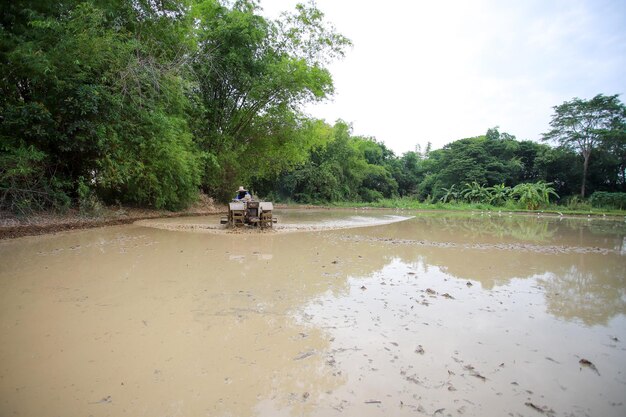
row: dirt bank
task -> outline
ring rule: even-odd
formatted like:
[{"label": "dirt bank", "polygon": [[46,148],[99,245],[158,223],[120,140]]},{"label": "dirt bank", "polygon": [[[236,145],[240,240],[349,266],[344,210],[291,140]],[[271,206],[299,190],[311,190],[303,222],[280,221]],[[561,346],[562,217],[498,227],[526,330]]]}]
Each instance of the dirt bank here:
[{"label": "dirt bank", "polygon": [[35,215],[26,217],[20,217],[7,213],[0,212],[0,239],[9,239],[24,236],[38,235],[78,229],[83,229],[132,223],[137,220],[205,215],[222,213],[226,211],[226,207],[218,203],[208,196],[202,196],[197,203],[186,210],[178,212],[141,208],[113,206],[106,207],[96,216],[83,216],[76,208],[62,214],[54,213],[39,213]]},{"label": "dirt bank", "polygon": [[[227,208],[225,204],[215,202],[212,198],[202,194],[198,202],[186,210],[175,212],[143,208],[112,206],[104,207],[97,216],[84,216],[76,209],[71,209],[67,212],[62,214],[53,212],[39,213],[25,217],[0,211],[0,239],[10,239],[25,236],[32,236],[67,231],[125,224],[129,224],[139,220],[146,220],[207,215],[227,213]],[[275,204],[275,208],[318,209],[328,209],[320,206]]]}]

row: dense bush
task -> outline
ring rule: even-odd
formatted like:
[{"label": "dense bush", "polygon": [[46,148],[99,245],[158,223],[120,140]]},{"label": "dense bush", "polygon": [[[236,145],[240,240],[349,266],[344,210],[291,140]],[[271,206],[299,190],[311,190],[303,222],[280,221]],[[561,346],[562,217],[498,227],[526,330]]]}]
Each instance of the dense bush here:
[{"label": "dense bush", "polygon": [[609,192],[603,192],[597,191],[592,194],[590,198],[590,202],[593,207],[612,208],[622,210],[626,209],[626,193],[616,192],[613,193]]},{"label": "dense bush", "polygon": [[59,211],[65,210],[70,205],[70,198],[64,191],[68,185],[52,172],[47,172],[47,155],[32,146],[24,146],[12,147],[5,144],[0,150],[0,208],[22,215],[30,214],[34,211],[53,209]]}]

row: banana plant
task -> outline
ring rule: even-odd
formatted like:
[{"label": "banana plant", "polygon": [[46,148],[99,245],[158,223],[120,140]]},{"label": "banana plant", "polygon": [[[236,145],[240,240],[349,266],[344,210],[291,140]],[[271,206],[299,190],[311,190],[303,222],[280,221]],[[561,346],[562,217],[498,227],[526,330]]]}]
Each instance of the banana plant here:
[{"label": "banana plant", "polygon": [[487,202],[489,195],[489,193],[485,187],[479,184],[475,180],[471,183],[466,183],[464,188],[461,192],[462,197],[468,202],[472,203]]},{"label": "banana plant", "polygon": [[498,184],[493,186],[486,189],[489,193],[489,203],[496,206],[504,204],[511,192],[511,187],[505,186],[503,182],[502,184]]},{"label": "banana plant", "polygon": [[548,204],[550,196],[559,197],[550,183],[546,183],[542,181],[536,183],[521,183],[514,187],[511,192],[511,196],[515,198],[529,210],[536,210],[543,204]]},{"label": "banana plant", "polygon": [[444,195],[439,200],[443,203],[452,202],[457,200],[459,196],[459,193],[455,188],[456,185],[453,185],[449,188],[441,188],[444,193]]}]

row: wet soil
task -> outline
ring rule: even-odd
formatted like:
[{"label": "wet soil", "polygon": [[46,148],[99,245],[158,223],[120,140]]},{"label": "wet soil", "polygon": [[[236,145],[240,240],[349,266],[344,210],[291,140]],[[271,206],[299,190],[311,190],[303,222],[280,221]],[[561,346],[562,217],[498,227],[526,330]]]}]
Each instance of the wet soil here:
[{"label": "wet soil", "polygon": [[626,227],[623,221],[467,215],[377,213],[290,210],[278,214],[281,228],[265,232],[243,229],[230,234],[216,227],[219,216],[142,221],[135,224],[0,241],[0,415],[43,416],[166,416],[187,415],[234,416],[490,416],[551,416],[626,416]]},{"label": "wet soil", "polygon": [[32,236],[74,230],[128,224],[143,219],[150,219],[207,215],[225,212],[226,208],[214,202],[212,198],[202,194],[198,201],[187,210],[176,212],[143,208],[113,206],[109,207],[103,207],[97,214],[93,213],[88,215],[82,214],[76,209],[69,210],[65,213],[59,213],[49,212],[33,214],[29,216],[17,216],[11,213],[0,212],[0,239],[10,239],[25,236]]}]

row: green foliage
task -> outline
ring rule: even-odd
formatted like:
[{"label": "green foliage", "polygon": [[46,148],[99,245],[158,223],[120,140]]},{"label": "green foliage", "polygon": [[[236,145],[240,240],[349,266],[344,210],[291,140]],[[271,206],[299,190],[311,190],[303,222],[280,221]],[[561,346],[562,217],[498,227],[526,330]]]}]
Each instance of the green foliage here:
[{"label": "green foliage", "polygon": [[474,204],[483,205],[491,207],[500,207],[505,206],[509,208],[513,208],[517,202],[527,209],[536,210],[539,206],[549,204],[549,200],[551,196],[559,198],[551,184],[540,181],[536,183],[524,183],[518,184],[513,188],[501,184],[497,184],[491,187],[485,187],[474,181],[464,185],[463,189],[457,191],[455,184],[449,188],[443,188],[443,196],[438,200],[441,204],[452,203],[459,199],[469,204]]},{"label": "green foliage", "polygon": [[184,2],[161,3],[71,2],[41,4],[17,0],[9,9],[9,17],[0,33],[4,47],[1,53],[8,64],[2,66],[0,107],[3,119],[0,135],[6,141],[46,155],[38,161],[45,176],[56,179],[61,191],[78,199],[81,206],[84,202],[80,192],[80,178],[84,178],[98,194],[109,201],[113,199],[158,207],[179,208],[192,201],[199,185],[198,164],[186,119],[187,98],[183,59],[192,22],[174,13]]},{"label": "green foliage", "polygon": [[109,201],[117,201],[172,210],[184,208],[195,200],[200,179],[200,157],[196,152],[191,136],[186,130],[186,125],[184,120],[155,112],[146,116],[141,127],[137,126],[132,132],[132,136],[111,135],[112,143],[113,152],[99,164],[95,181],[97,187]]},{"label": "green foliage", "polygon": [[461,193],[464,200],[470,203],[476,203],[483,202],[490,199],[489,190],[485,187],[479,184],[475,181],[470,183],[466,183]]},{"label": "green foliage", "polygon": [[537,183],[522,183],[515,186],[511,191],[510,195],[527,209],[530,210],[537,210],[540,206],[549,204],[549,200],[550,196],[559,197],[554,190],[550,183],[539,182]]},{"label": "green foliage", "polygon": [[573,195],[564,199],[563,203],[565,207],[569,210],[584,211],[591,211],[592,207],[588,200],[582,198],[578,195]]},{"label": "green foliage", "polygon": [[385,164],[390,173],[398,185],[398,194],[403,197],[413,196],[417,194],[419,185],[422,179],[423,173],[423,161],[422,157],[419,153],[410,151],[405,153],[399,158],[391,158],[386,160]]},{"label": "green foliage", "polygon": [[[283,200],[292,200],[303,203],[326,203],[336,201],[361,201],[370,202],[385,198],[390,198],[398,195],[398,184],[392,173],[392,165],[395,160],[393,153],[382,144],[372,139],[351,135],[350,128],[346,123],[339,121],[333,127],[327,126],[323,130],[319,124],[316,133],[324,132],[323,143],[311,149],[306,161],[290,172],[286,172],[278,178],[276,183],[265,184],[265,187],[279,189],[278,197]],[[267,188],[261,192],[269,192]]]},{"label": "green foliage", "polygon": [[[584,199],[586,193],[586,185],[588,174],[590,155],[606,142],[619,138],[623,141],[624,133],[626,129],[626,106],[618,100],[618,95],[608,96],[599,94],[590,100],[584,100],[576,98],[554,107],[554,114],[550,123],[551,130],[543,135],[543,139],[556,141],[561,146],[574,150],[583,157],[581,195]],[[622,154],[626,149],[623,142],[620,147]]]},{"label": "green foliage", "polygon": [[441,203],[455,202],[458,198],[460,196],[460,192],[459,192],[455,189],[456,185],[452,185],[450,188],[446,189],[447,188],[441,188],[444,193],[444,194],[440,199]]},{"label": "green foliage", "polygon": [[64,211],[69,205],[70,200],[63,190],[66,184],[55,175],[46,171],[46,163],[47,155],[32,146],[22,146],[14,147],[6,145],[0,148],[0,210],[5,210],[22,215],[27,215],[37,211],[52,209],[58,211]]},{"label": "green foliage", "polygon": [[48,1],[16,0],[5,4],[0,19],[0,208],[17,212],[67,208],[72,198],[83,214],[97,214],[101,203],[117,202],[174,210],[183,208],[194,200],[199,189],[223,201],[231,198],[236,185],[247,184],[258,194],[302,203],[353,202],[376,205],[383,201],[412,205],[426,202],[438,207],[463,200],[467,207],[538,207],[549,203],[549,197],[572,195],[578,187],[592,191],[626,192],[626,134],[623,105],[613,96],[598,96],[588,101],[576,99],[558,106],[546,139],[558,140],[560,148],[517,139],[512,135],[490,127],[485,135],[453,141],[442,149],[408,152],[399,157],[374,138],[353,135],[349,125],[339,120],[332,126],[302,114],[304,104],[328,99],[335,89],[327,64],[343,56],[351,42],[336,31],[312,2],[274,20],[263,17],[255,0],[80,1]]},{"label": "green foliage", "polygon": [[537,180],[540,180],[553,183],[555,190],[559,195],[566,196],[576,193],[580,188],[581,183],[579,174],[582,164],[579,157],[572,151],[561,147],[552,149],[546,147],[539,152],[535,158],[534,165],[538,173]]},{"label": "green foliage", "polygon": [[497,184],[493,186],[486,189],[489,195],[488,199],[490,204],[497,206],[503,205],[508,199],[511,192],[511,187],[506,186],[503,184]]},{"label": "green foliage", "polygon": [[626,209],[626,193],[617,193],[603,192],[597,191],[592,194],[589,200],[593,207],[606,208],[610,208],[622,210]]},{"label": "green foliage", "polygon": [[421,172],[423,176],[418,189],[418,195],[422,198],[429,194],[440,199],[447,190],[454,185],[476,182],[487,188],[502,184],[506,186],[512,186],[520,182],[544,179],[535,162],[536,156],[550,147],[528,141],[518,142],[512,134],[500,133],[497,128],[492,128],[483,136],[458,140],[447,145],[441,149],[430,152],[427,159],[422,162]]},{"label": "green foliage", "polygon": [[80,177],[79,180],[77,189],[79,209],[80,214],[84,216],[90,216],[97,217],[102,213],[103,207],[101,202],[95,193],[85,182],[84,178]]},{"label": "green foliage", "polygon": [[333,93],[332,79],[324,64],[341,55],[350,42],[324,22],[322,13],[312,5],[298,5],[294,13],[285,13],[276,22],[260,16],[256,2],[244,0],[230,4],[212,0],[206,0],[195,3],[191,13],[197,23],[195,33],[198,49],[191,63],[198,95],[193,100],[193,129],[196,143],[207,154],[214,155],[218,162],[204,169],[216,171],[205,173],[204,189],[224,199],[229,198],[235,184],[254,182],[261,183],[301,164],[308,158],[310,149],[324,144],[328,135],[318,123],[306,120],[297,113],[304,103],[323,100]]}]

